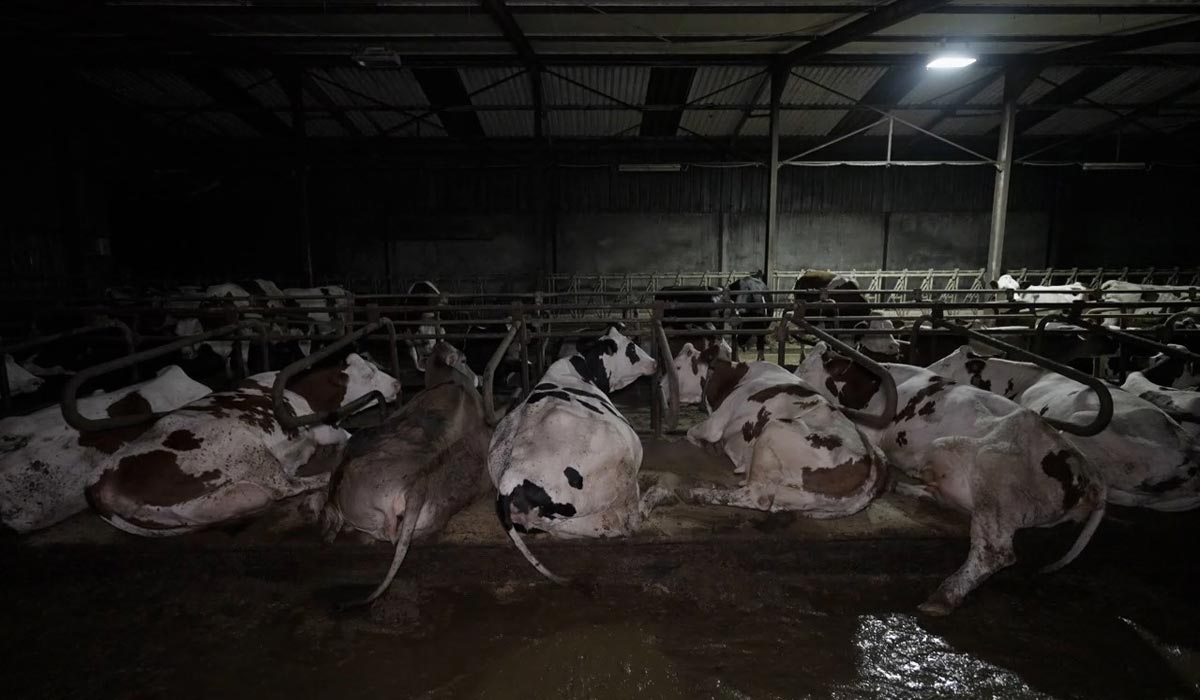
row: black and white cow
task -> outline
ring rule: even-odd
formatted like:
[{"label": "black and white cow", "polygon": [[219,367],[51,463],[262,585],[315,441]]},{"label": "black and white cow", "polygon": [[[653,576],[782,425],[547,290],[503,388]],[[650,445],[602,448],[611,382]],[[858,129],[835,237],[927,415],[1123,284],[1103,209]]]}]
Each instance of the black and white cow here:
[{"label": "black and white cow", "polygon": [[[673,362],[678,380],[680,405],[702,404],[703,398],[703,391],[711,365],[715,362],[732,362],[732,347],[721,339],[717,344],[711,345],[700,351],[691,343],[685,343],[675,357]],[[669,400],[669,382],[664,375],[660,383],[660,389],[664,403]]]},{"label": "black and white cow", "polygon": [[[1155,405],[1129,392],[1112,390],[1113,415],[1109,426],[1095,436],[1083,437],[1067,434],[1063,436],[1098,468],[1108,487],[1108,500],[1119,505],[1138,506],[1167,511],[1187,510],[1200,506],[1200,449],[1179,424]],[[936,374],[1000,394],[1048,418],[1080,424],[1090,422],[1098,412],[1098,399],[1085,385],[1033,364],[977,355],[964,347],[928,368]]]},{"label": "black and white cow", "polygon": [[[1013,538],[1018,529],[1070,521],[1086,521],[1071,551],[1047,570],[1063,567],[1083,551],[1105,511],[1105,483],[1080,452],[1034,413],[1003,397],[917,367],[900,364],[884,364],[897,385],[897,413],[885,428],[860,424],[860,429],[885,452],[889,462],[923,485],[899,490],[926,496],[971,515],[971,546],[967,560],[920,608],[929,614],[946,614],[961,604],[966,595],[997,571],[1014,563]],[[795,373],[841,406],[877,413],[883,410],[884,399],[878,376],[819,342]]]},{"label": "black and white cow", "polygon": [[[872,309],[855,280],[829,271],[811,270],[800,275],[794,284],[794,300],[808,304],[821,303],[821,293],[826,290],[839,293],[829,295],[829,301],[835,303],[837,307],[822,309],[820,313],[811,315],[833,319],[839,317],[865,317],[871,315]],[[831,328],[844,329],[853,328],[856,322],[832,320],[825,325]]]},{"label": "black and white cow", "polygon": [[425,388],[382,425],[354,438],[345,463],[334,473],[330,483],[330,495],[320,517],[325,539],[331,542],[342,529],[354,529],[395,544],[394,558],[383,583],[363,602],[371,602],[385,591],[399,568],[412,541],[441,532],[449,518],[484,495],[491,486],[487,469],[487,454],[492,431],[485,421],[482,400],[475,388],[475,374],[466,368],[463,355],[445,342],[438,342],[426,365]]},{"label": "black and white cow", "polygon": [[723,451],[732,461],[736,472],[746,474],[745,485],[735,488],[698,488],[690,490],[690,499],[699,503],[730,506],[775,512],[792,510],[817,519],[847,516],[864,509],[884,487],[887,470],[881,454],[834,404],[784,368],[769,362],[729,363],[716,361],[709,371],[703,397],[711,413],[706,420],[688,430],[687,439],[698,446]]},{"label": "black and white cow", "polygon": [[[719,330],[724,325],[723,312],[716,308],[705,309],[689,308],[666,308],[663,313],[663,326],[665,330],[694,331],[700,330],[711,331],[712,335],[679,337],[670,337],[668,340],[672,354],[676,354],[685,342],[706,346],[716,342]],[[717,304],[723,301],[723,291],[720,287],[689,285],[665,286],[654,293],[654,301],[681,304]],[[689,321],[681,319],[703,319]]]},{"label": "black and white cow", "polygon": [[[742,278],[731,283],[727,288],[730,300],[735,303],[753,305],[746,308],[737,309],[731,322],[733,329],[743,331],[758,331],[753,335],[735,335],[738,350],[746,351],[752,336],[755,340],[758,360],[764,359],[767,335],[773,323],[774,311],[766,305],[770,300],[766,293],[769,289],[765,281],[765,274],[759,270],[755,275]],[[756,318],[759,320],[745,320]]]},{"label": "black and white cow", "polygon": [[[86,490],[89,503],[105,521],[126,532],[151,537],[178,535],[255,514],[279,500],[327,485],[330,472],[340,464],[350,435],[344,430],[327,424],[287,430],[278,423],[273,410],[272,391],[276,371],[252,376],[234,390],[214,394],[188,404],[161,418],[110,457],[98,480]],[[353,353],[339,365],[311,370],[295,379],[284,394],[288,407],[297,415],[334,410],[372,391],[379,391],[388,402],[396,399],[400,392],[399,382]]]},{"label": "black and white cow", "polygon": [[1200,390],[1188,389],[1180,389],[1160,385],[1152,381],[1142,372],[1131,372],[1120,389],[1132,393],[1156,406],[1178,423],[1182,429],[1196,441],[1200,441]]},{"label": "black and white cow", "polygon": [[[109,457],[148,428],[149,424],[127,428],[82,434],[67,424],[57,404],[31,414],[0,420],[0,524],[19,532],[27,532],[48,527],[86,509],[83,490],[96,479]],[[178,366],[163,369],[156,378],[112,392],[95,394],[78,399],[78,410],[85,417],[94,419],[171,411],[210,393],[209,387],[192,380]]]},{"label": "black and white cow", "polygon": [[1019,281],[1010,275],[1004,274],[996,280],[995,284],[997,289],[1014,291],[1013,300],[1021,304],[1009,310],[1010,314],[1024,308],[1029,308],[1029,305],[1055,303],[1060,304],[1083,300],[1086,288],[1082,283],[1076,282],[1064,285],[1031,285],[1027,282]]},{"label": "black and white cow", "polygon": [[[400,304],[407,307],[431,307],[440,305],[442,301],[441,293],[433,281],[423,280],[410,285]],[[439,313],[431,310],[407,312],[400,315],[403,320],[410,323],[420,321],[419,325],[405,325],[401,331],[407,335],[433,336],[438,334]],[[422,339],[409,339],[405,340],[414,367],[419,371],[424,371],[424,360],[432,351],[436,343],[436,338],[431,337]]]},{"label": "black and white cow", "polygon": [[608,333],[571,357],[555,361],[524,401],[502,418],[492,438],[488,458],[489,474],[498,491],[496,507],[500,520],[515,545],[537,570],[552,580],[563,582],[534,559],[518,533],[540,531],[564,538],[618,537],[634,533],[656,494],[640,495],[637,478],[642,458],[642,446],[638,436],[607,395],[655,372],[657,363],[634,342],[612,327]]}]

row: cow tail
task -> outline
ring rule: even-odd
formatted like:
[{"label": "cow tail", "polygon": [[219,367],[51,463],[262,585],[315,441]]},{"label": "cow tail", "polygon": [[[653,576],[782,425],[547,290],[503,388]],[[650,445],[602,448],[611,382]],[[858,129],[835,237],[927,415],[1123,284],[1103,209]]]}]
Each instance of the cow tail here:
[{"label": "cow tail", "polygon": [[330,497],[322,509],[320,515],[319,519],[323,540],[328,543],[332,543],[343,528],[344,524],[344,515],[341,510],[332,497]]},{"label": "cow tail", "polygon": [[512,542],[528,562],[542,575],[553,582],[560,585],[567,585],[570,581],[553,573],[544,566],[529,550],[512,522],[509,507],[509,498],[498,493],[496,503],[497,515]]},{"label": "cow tail", "polygon": [[1097,503],[1089,515],[1079,535],[1069,551],[1057,561],[1042,568],[1040,573],[1048,573],[1056,571],[1071,563],[1083,550],[1089,542],[1105,514],[1107,493],[1107,487],[1102,485],[1097,498]]},{"label": "cow tail", "polygon": [[426,479],[421,479],[415,486],[407,500],[400,533],[396,543],[393,557],[388,571],[383,581],[367,598],[343,607],[355,607],[372,603],[384,593],[390,585],[404,560],[413,538],[414,532],[426,499],[427,483]]}]

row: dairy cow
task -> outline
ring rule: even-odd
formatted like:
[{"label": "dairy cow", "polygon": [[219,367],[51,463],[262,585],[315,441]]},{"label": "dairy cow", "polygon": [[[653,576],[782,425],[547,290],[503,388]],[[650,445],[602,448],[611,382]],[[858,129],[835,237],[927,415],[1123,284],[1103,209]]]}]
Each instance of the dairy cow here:
[{"label": "dairy cow", "polygon": [[[111,456],[95,484],[86,489],[89,503],[105,521],[126,532],[153,537],[177,535],[254,514],[275,501],[326,485],[330,472],[341,462],[349,435],[344,429],[325,425],[285,430],[274,416],[271,392],[277,372],[254,375],[231,391],[217,393],[188,404],[162,418]],[[399,396],[399,382],[353,353],[338,365],[312,370],[296,379],[285,393],[286,406],[297,415],[334,410],[370,392],[379,391],[388,402]]]},{"label": "dairy cow", "polygon": [[[58,405],[27,415],[0,420],[0,523],[19,532],[27,532],[48,527],[86,509],[84,489],[95,480],[108,457],[147,429],[149,424],[99,432],[81,433],[67,424]],[[78,399],[77,408],[83,416],[95,419],[170,411],[208,394],[209,388],[192,380],[178,367],[172,366],[164,369],[153,379],[112,392],[95,394]]]},{"label": "dairy cow", "polygon": [[883,318],[877,313],[872,312],[872,320],[856,322],[855,330],[868,331],[851,337],[855,348],[875,361],[899,361],[906,349],[895,337],[897,330],[894,323],[889,319]]},{"label": "dairy cow", "polygon": [[[1200,389],[1200,363],[1187,361],[1161,353],[1151,357],[1147,367],[1142,372],[1146,379],[1157,385],[1179,389]],[[1183,346],[1172,346],[1183,350]]]},{"label": "dairy cow", "polygon": [[1184,431],[1194,440],[1200,440],[1200,391],[1174,388],[1157,384],[1151,381],[1141,372],[1131,372],[1120,388],[1156,406],[1177,422]]},{"label": "dairy cow", "polygon": [[[1105,484],[1076,448],[1032,412],[1003,397],[920,368],[901,364],[884,364],[897,385],[897,413],[886,427],[859,425],[868,438],[885,452],[889,462],[922,485],[898,490],[926,496],[971,515],[971,545],[967,560],[920,608],[928,614],[946,614],[961,604],[966,595],[993,573],[1016,562],[1012,544],[1015,531],[1024,527],[1049,526],[1066,521],[1086,521],[1083,529],[1068,554],[1046,570],[1064,567],[1083,550],[1102,518],[1105,507]],[[879,413],[885,403],[879,380],[858,364],[819,343],[795,372],[839,405]]]},{"label": "dairy cow", "polygon": [[[799,276],[794,284],[794,301],[813,304],[822,302],[821,295],[824,290],[842,292],[829,295],[829,301],[835,303],[835,307],[822,309],[819,314],[808,315],[835,319],[839,317],[864,317],[871,314],[871,307],[854,279],[827,271],[809,270]],[[826,323],[830,328],[852,328],[856,322],[832,320]]]},{"label": "dairy cow", "polygon": [[1020,282],[1010,275],[1006,274],[996,280],[996,288],[1004,290],[1014,290],[1013,299],[1025,305],[1031,304],[1066,303],[1082,300],[1086,287],[1078,282],[1065,285],[1054,285],[1048,286],[1030,285],[1026,282]]},{"label": "dairy cow", "polygon": [[442,530],[450,517],[486,493],[491,486],[487,470],[487,452],[492,431],[485,421],[481,397],[476,390],[474,373],[465,370],[465,356],[445,342],[438,342],[426,365],[425,390],[409,401],[405,408],[367,435],[356,435],[345,463],[332,475],[329,498],[320,517],[326,541],[332,541],[341,530],[351,528],[396,545],[392,562],[384,581],[364,602],[371,602],[385,591],[398,570],[413,539],[436,534]]},{"label": "dairy cow", "polygon": [[687,440],[699,446],[723,451],[735,465],[735,473],[746,473],[746,484],[737,488],[694,488],[688,495],[696,502],[771,511],[796,511],[813,518],[830,518],[850,515],[862,509],[879,493],[886,480],[886,466],[880,453],[841,411],[809,385],[777,365],[768,362],[730,363],[716,362],[709,373],[703,395],[712,415],[688,431]]},{"label": "dairy cow", "polygon": [[[1100,285],[1100,301],[1117,304],[1127,304],[1156,302],[1163,303],[1184,302],[1188,301],[1188,294],[1170,291],[1171,287],[1166,285],[1138,284],[1115,280],[1107,280]],[[1169,307],[1151,306],[1144,306],[1128,310],[1130,314],[1152,316],[1175,313],[1181,311],[1200,312],[1200,305],[1186,307],[1173,305]]]},{"label": "dairy cow", "polygon": [[342,287],[333,285],[311,288],[287,288],[282,290],[283,300],[282,305],[286,308],[312,309],[307,312],[307,317],[313,321],[311,328],[321,335],[340,335],[344,333],[351,314],[349,310],[337,308],[347,306],[351,299],[350,293]]},{"label": "dairy cow", "polygon": [[[441,304],[441,293],[434,283],[427,280],[411,283],[401,304],[410,307],[430,307]],[[403,333],[410,335],[435,336],[438,331],[438,313],[430,310],[406,312],[400,316],[406,322],[420,322],[418,326],[406,325],[401,329]],[[414,368],[424,372],[424,360],[433,350],[436,340],[431,337],[422,339],[405,339]]]},{"label": "dairy cow", "polygon": [[[1065,438],[1098,468],[1108,487],[1108,500],[1119,505],[1138,506],[1167,511],[1186,510],[1200,506],[1200,450],[1178,423],[1153,404],[1129,392],[1112,391],[1113,415],[1110,424],[1096,436],[1086,437],[1064,434]],[[1045,417],[1080,424],[1089,422],[1098,412],[1098,399],[1085,385],[1032,364],[976,355],[967,348],[962,348],[928,368],[936,374],[1000,394]]]},{"label": "dairy cow", "polygon": [[[742,278],[731,283],[727,288],[730,300],[735,303],[753,305],[748,308],[740,308],[735,311],[732,321],[733,328],[743,331],[758,331],[753,335],[739,335],[735,336],[739,350],[746,351],[752,336],[755,341],[758,359],[764,359],[767,334],[773,322],[771,318],[774,312],[767,306],[768,298],[768,286],[764,280],[765,274],[759,270],[755,275]],[[758,316],[761,320],[743,320]]]},{"label": "dairy cow", "polygon": [[[710,367],[714,361],[730,362],[732,358],[732,347],[722,339],[717,343],[699,351],[692,343],[685,343],[673,361],[678,380],[679,392],[679,401],[681,405],[700,404],[703,399],[703,390]],[[669,400],[669,383],[665,376],[660,383],[660,389],[664,403]]]},{"label": "dairy cow", "polygon": [[558,583],[563,581],[540,564],[524,545],[519,532],[544,531],[555,537],[574,538],[627,536],[634,531],[658,494],[649,492],[643,500],[637,480],[642,458],[642,445],[635,432],[606,395],[656,371],[656,363],[638,345],[613,327],[606,334],[589,345],[580,346],[576,355],[554,362],[525,400],[506,415],[496,428],[488,452],[488,471],[497,490],[496,512],[514,544],[539,572]]}]

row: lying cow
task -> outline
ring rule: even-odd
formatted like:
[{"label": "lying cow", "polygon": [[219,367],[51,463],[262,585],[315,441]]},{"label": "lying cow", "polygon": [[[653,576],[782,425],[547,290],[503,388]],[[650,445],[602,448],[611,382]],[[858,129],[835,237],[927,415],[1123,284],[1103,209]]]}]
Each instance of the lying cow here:
[{"label": "lying cow", "polygon": [[643,502],[637,480],[642,458],[642,446],[637,434],[606,395],[656,371],[656,363],[637,344],[612,327],[606,334],[588,346],[580,346],[577,354],[554,362],[524,401],[501,420],[493,436],[488,454],[488,469],[497,493],[497,514],[516,547],[539,572],[557,582],[565,581],[548,571],[531,555],[518,532],[544,531],[556,537],[574,538],[627,536],[636,529],[650,504],[651,493]]},{"label": "lying cow", "polygon": [[[1064,567],[1083,550],[1105,513],[1105,486],[1077,449],[1032,412],[1003,397],[943,377],[931,371],[903,364],[884,364],[897,385],[897,413],[886,427],[859,425],[871,441],[883,449],[889,462],[923,485],[908,490],[971,514],[971,545],[967,560],[919,609],[930,614],[946,614],[960,605],[966,595],[993,573],[1015,562],[1012,540],[1018,528],[1053,525],[1066,521],[1086,521],[1083,529],[1069,553],[1046,570]],[[841,406],[879,413],[885,403],[879,380],[860,365],[819,343],[795,372]]]},{"label": "lying cow", "polygon": [[306,309],[308,318],[312,320],[311,329],[321,335],[340,335],[345,332],[347,323],[352,316],[352,311],[348,307],[351,302],[351,294],[343,287],[332,285],[313,288],[288,288],[282,290],[284,307]]},{"label": "lying cow", "polygon": [[1157,407],[1177,422],[1180,426],[1193,440],[1200,441],[1200,391],[1161,386],[1151,381],[1141,372],[1131,372],[1120,388],[1149,402]]},{"label": "lying cow", "polygon": [[[67,424],[59,406],[52,406],[28,415],[0,420],[0,523],[19,532],[27,532],[48,527],[86,509],[84,489],[95,480],[108,457],[148,428],[150,424],[109,431],[81,433]],[[192,380],[177,366],[163,369],[156,378],[109,393],[99,393],[78,399],[78,410],[85,417],[95,419],[170,411],[209,394],[209,388]]]},{"label": "lying cow", "polygon": [[[1160,353],[1150,358],[1147,367],[1141,372],[1149,381],[1160,386],[1178,389],[1200,389],[1200,362],[1191,362]],[[1186,349],[1182,346],[1172,346],[1181,349]]]},{"label": "lying cow", "polygon": [[[1097,435],[1090,437],[1063,435],[1098,469],[1108,486],[1108,500],[1119,505],[1138,506],[1167,511],[1187,510],[1200,506],[1200,449],[1180,426],[1159,408],[1129,392],[1112,391],[1113,415],[1110,424]],[[1079,424],[1089,423],[1098,411],[1098,399],[1085,385],[1033,364],[976,355],[967,348],[961,349],[928,368],[936,374],[1000,394],[1048,418]]]},{"label": "lying cow", "polygon": [[1189,307],[1176,303],[1188,301],[1188,294],[1171,291],[1172,287],[1164,285],[1137,284],[1116,280],[1107,280],[1100,285],[1101,301],[1116,304],[1135,304],[1158,303],[1171,304],[1171,306],[1140,306],[1127,312],[1136,315],[1155,316],[1183,311],[1200,312],[1200,305]]},{"label": "lying cow", "polygon": [[[433,282],[426,280],[412,283],[401,301],[402,306],[413,307],[432,307],[442,304],[441,292]],[[439,314],[432,310],[401,312],[401,320],[409,323],[420,322],[418,326],[404,325],[400,330],[401,334],[410,335],[434,336],[439,334]],[[433,336],[420,339],[408,339],[404,341],[408,349],[410,358],[415,369],[424,372],[424,360],[432,353],[436,340]]]},{"label": "lying cow", "polygon": [[[872,309],[866,298],[860,291],[856,280],[829,271],[809,270],[800,275],[794,284],[794,301],[810,304],[822,303],[822,291],[838,292],[829,295],[828,302],[833,302],[836,306],[809,315],[829,318],[844,317],[865,317],[871,315]],[[853,328],[856,321],[831,321],[827,325],[832,328]]]},{"label": "lying cow", "polygon": [[897,330],[892,320],[880,317],[878,313],[871,313],[872,319],[868,321],[860,321],[855,324],[855,329],[864,332],[860,334],[853,336],[852,341],[857,349],[872,359],[881,362],[897,362],[902,360],[906,349],[895,337]]},{"label": "lying cow", "polygon": [[817,519],[848,516],[866,507],[880,491],[887,477],[882,455],[855,427],[852,421],[813,388],[778,365],[768,362],[718,363],[710,370],[703,395],[712,415],[688,431],[687,440],[701,447],[720,449],[733,461],[736,473],[746,473],[746,484],[738,488],[696,488],[689,495],[696,502],[771,511],[796,511]]},{"label": "lying cow", "polygon": [[[730,362],[732,358],[732,347],[722,339],[717,344],[711,345],[700,351],[690,342],[683,345],[673,362],[678,380],[680,405],[700,404],[703,399],[703,390],[710,367],[714,361]],[[660,383],[660,389],[664,403],[669,400],[669,381],[664,377]]]},{"label": "lying cow", "polygon": [[465,368],[464,356],[446,343],[438,342],[426,366],[425,390],[413,398],[403,410],[366,436],[356,436],[346,462],[331,478],[329,498],[320,516],[325,539],[331,542],[344,528],[351,528],[396,545],[392,562],[384,581],[364,602],[372,602],[387,589],[403,561],[412,540],[441,532],[450,517],[488,492],[487,453],[492,431],[485,422],[481,398],[475,387],[475,375]]},{"label": "lying cow", "polygon": [[1021,304],[1008,310],[1008,313],[1015,313],[1029,305],[1055,303],[1060,304],[1083,300],[1086,287],[1077,281],[1066,285],[1057,285],[1047,286],[1031,285],[1023,281],[1018,281],[1010,275],[1004,274],[997,279],[995,283],[996,288],[1003,290],[1014,290],[1013,299]]},{"label": "lying cow", "polygon": [[[162,417],[135,440],[114,453],[97,482],[86,490],[89,502],[105,521],[126,532],[151,537],[178,535],[254,514],[279,500],[323,486],[342,459],[350,434],[340,428],[327,425],[284,430],[273,413],[272,389],[277,373],[271,372],[252,376],[232,391],[213,394]],[[295,379],[284,396],[288,408],[297,415],[334,410],[370,392],[379,391],[388,402],[399,397],[399,382],[353,353],[338,365],[311,370]]]}]

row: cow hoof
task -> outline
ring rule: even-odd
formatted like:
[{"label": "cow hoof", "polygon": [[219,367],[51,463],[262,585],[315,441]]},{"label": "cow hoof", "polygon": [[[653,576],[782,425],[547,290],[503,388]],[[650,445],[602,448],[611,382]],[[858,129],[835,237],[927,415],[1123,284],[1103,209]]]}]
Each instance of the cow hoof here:
[{"label": "cow hoof", "polygon": [[936,617],[943,617],[948,615],[955,609],[944,601],[933,600],[931,599],[918,606],[918,610],[924,614]]}]

